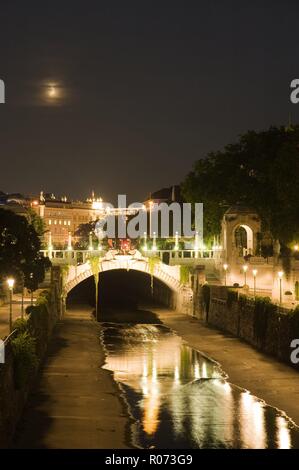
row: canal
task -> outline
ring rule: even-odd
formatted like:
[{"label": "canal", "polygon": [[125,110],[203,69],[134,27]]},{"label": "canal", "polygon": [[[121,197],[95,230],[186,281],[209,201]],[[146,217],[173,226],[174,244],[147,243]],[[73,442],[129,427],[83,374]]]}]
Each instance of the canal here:
[{"label": "canal", "polygon": [[104,322],[102,326],[102,341],[107,353],[105,368],[112,371],[134,420],[131,430],[132,444],[144,448],[251,448],[299,448],[299,431],[286,416],[257,398],[247,391],[229,383],[224,372],[219,365],[185,344],[181,338],[163,324],[145,323],[114,323]]}]

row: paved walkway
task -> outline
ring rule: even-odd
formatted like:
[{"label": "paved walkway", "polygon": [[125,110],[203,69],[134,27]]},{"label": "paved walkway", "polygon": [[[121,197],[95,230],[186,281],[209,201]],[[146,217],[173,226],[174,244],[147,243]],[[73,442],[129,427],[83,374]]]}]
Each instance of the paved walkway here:
[{"label": "paved walkway", "polygon": [[101,368],[104,362],[104,355],[99,343],[99,328],[91,318],[90,310],[82,309],[68,311],[64,320],[58,324],[50,347],[48,356],[35,390],[32,395],[17,433],[15,443],[16,448],[123,448],[127,448],[126,439],[127,427],[129,420],[127,413],[119,396],[119,390],[112,377],[110,372]]},{"label": "paved walkway", "polygon": [[270,405],[284,411],[299,426],[299,372],[289,366],[259,352],[249,345],[236,338],[212,328],[206,326],[190,316],[183,315],[164,309],[154,309],[150,309],[157,314],[161,321],[174,330],[193,348],[203,352],[220,363],[224,371],[228,374],[230,382],[248,390],[256,396],[262,399]]}]

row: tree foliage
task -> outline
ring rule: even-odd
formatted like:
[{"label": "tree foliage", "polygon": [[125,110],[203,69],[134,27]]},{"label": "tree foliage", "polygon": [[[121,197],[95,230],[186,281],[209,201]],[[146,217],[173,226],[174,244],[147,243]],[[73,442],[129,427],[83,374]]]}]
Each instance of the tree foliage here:
[{"label": "tree foliage", "polygon": [[50,265],[49,259],[43,257],[40,252],[41,246],[41,242],[39,236],[34,227],[25,217],[17,215],[11,211],[0,209],[0,276],[13,276],[18,279],[24,278],[24,285],[30,290],[35,290],[40,282],[44,281],[45,269]]},{"label": "tree foliage", "polygon": [[299,178],[299,126],[288,128],[271,126],[269,130],[260,132],[250,131],[240,137],[237,143],[228,145],[221,151],[209,153],[206,157],[198,160],[182,184],[183,197],[190,202],[202,202],[204,206],[204,219],[205,239],[219,233],[221,219],[226,209],[233,204],[239,203],[255,209],[261,218],[265,229],[269,229],[274,237],[280,240],[282,244],[287,244],[299,237]]}]

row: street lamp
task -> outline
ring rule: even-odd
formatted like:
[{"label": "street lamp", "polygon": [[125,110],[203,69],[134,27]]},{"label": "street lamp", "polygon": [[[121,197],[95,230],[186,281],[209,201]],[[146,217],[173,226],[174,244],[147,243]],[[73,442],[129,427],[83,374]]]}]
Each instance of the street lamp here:
[{"label": "street lamp", "polygon": [[12,305],[13,293],[13,289],[15,281],[13,278],[8,278],[7,281],[8,286],[10,293],[10,302],[9,319],[9,324],[10,334],[12,331]]},{"label": "street lamp", "polygon": [[33,306],[33,273],[30,273],[30,277],[31,291],[31,306]]},{"label": "street lamp", "polygon": [[93,251],[93,245],[92,236],[92,232],[90,232],[89,235],[89,246],[88,250],[91,251]]},{"label": "street lamp", "polygon": [[24,275],[22,272],[21,279],[21,285],[22,289],[21,296],[21,317],[23,320],[24,314]]},{"label": "street lamp", "polygon": [[144,245],[143,249],[146,253],[147,249],[147,234],[148,233],[144,232],[144,238],[143,236],[144,240]]},{"label": "street lamp", "polygon": [[247,265],[243,265],[244,279],[244,283],[245,287],[247,283],[247,275],[248,267]]},{"label": "street lamp", "polygon": [[253,269],[252,271],[254,282],[254,297],[256,297],[256,278],[258,270],[257,269]]},{"label": "street lamp", "polygon": [[152,210],[153,202],[151,199],[149,202],[149,216],[150,228],[149,232],[151,238],[152,236]]},{"label": "street lamp", "polygon": [[152,249],[153,251],[157,251],[156,238],[156,232],[153,232],[153,240]]},{"label": "street lamp", "polygon": [[225,275],[225,287],[227,284],[227,274],[228,264],[224,263],[226,264],[223,264],[223,267]]},{"label": "street lamp", "polygon": [[69,232],[68,237],[68,245],[67,249],[70,253],[72,250],[72,236],[71,232]]},{"label": "street lamp", "polygon": [[179,247],[179,240],[178,233],[176,230],[175,237],[175,245],[174,250],[177,251],[178,251]]},{"label": "street lamp", "polygon": [[283,271],[279,271],[278,274],[279,281],[280,291],[280,306],[282,303],[282,280],[284,273]]}]

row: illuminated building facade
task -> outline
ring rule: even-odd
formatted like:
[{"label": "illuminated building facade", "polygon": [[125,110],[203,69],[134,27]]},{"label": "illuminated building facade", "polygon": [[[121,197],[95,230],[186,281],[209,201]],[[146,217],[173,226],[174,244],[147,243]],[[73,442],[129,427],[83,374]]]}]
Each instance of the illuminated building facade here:
[{"label": "illuminated building facade", "polygon": [[92,221],[97,220],[104,216],[106,213],[107,203],[104,203],[101,198],[95,198],[94,193],[93,193],[91,198],[83,202],[81,201],[71,201],[64,197],[56,199],[54,195],[44,194],[41,192],[38,203],[35,207],[37,212],[44,221],[46,229],[52,236],[52,243],[57,246],[67,244],[69,233],[74,236],[76,231],[81,224],[86,224]]}]

